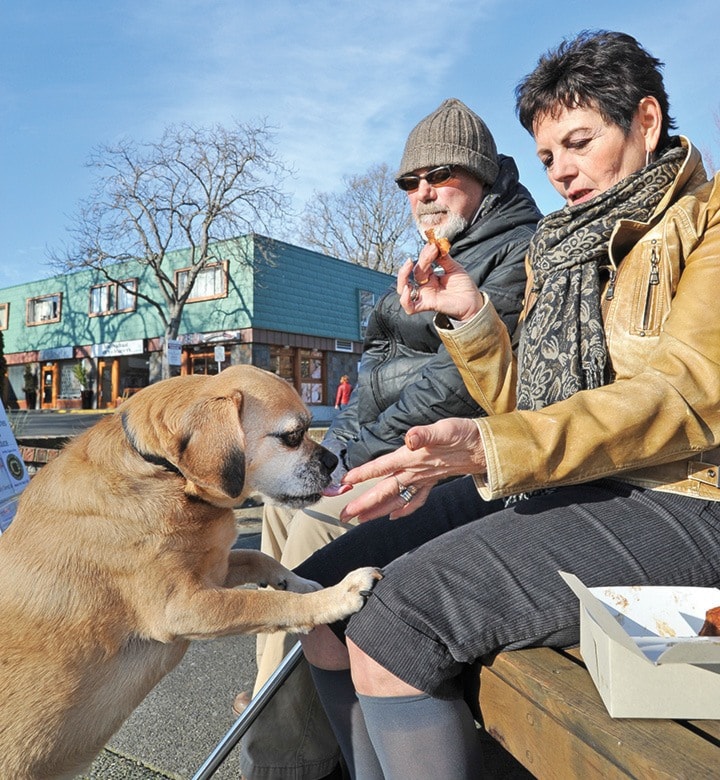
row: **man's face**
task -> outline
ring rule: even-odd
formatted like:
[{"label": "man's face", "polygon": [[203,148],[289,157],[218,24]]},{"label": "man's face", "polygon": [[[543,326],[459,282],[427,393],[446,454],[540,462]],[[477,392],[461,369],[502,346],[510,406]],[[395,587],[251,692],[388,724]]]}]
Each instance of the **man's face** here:
[{"label": "man's face", "polygon": [[[476,178],[462,168],[456,167],[451,178],[441,184],[431,185],[425,180],[421,179],[418,188],[407,193],[413,217],[420,233],[424,238],[424,231],[433,227],[436,237],[444,237],[451,241],[466,229],[479,208],[485,193],[484,185]],[[425,174],[430,168],[413,170],[413,174]]]}]

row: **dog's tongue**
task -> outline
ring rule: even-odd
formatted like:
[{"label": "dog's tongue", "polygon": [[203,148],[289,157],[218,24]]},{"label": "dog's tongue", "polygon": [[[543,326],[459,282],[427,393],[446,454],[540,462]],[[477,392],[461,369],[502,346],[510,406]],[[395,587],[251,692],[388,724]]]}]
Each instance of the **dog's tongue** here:
[{"label": "dog's tongue", "polygon": [[330,484],[323,490],[322,495],[328,497],[333,497],[341,495],[351,490],[353,485]]}]

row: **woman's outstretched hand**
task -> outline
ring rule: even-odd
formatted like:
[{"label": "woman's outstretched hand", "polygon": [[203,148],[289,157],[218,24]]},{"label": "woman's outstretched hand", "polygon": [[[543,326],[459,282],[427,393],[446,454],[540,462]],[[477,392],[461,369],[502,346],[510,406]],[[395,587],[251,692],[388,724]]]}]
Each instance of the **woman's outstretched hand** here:
[{"label": "woman's outstretched hand", "polygon": [[405,445],[397,450],[349,471],[342,480],[343,484],[356,484],[374,478],[386,477],[357,499],[348,503],[339,518],[344,522],[354,518],[361,523],[387,514],[393,519],[410,514],[424,504],[431,489],[437,482],[451,476],[486,473],[485,455],[478,427],[472,419],[449,418],[426,426],[415,426],[406,433]]},{"label": "woman's outstretched hand", "polygon": [[[485,302],[483,296],[462,265],[454,261],[449,254],[442,254],[434,244],[428,243],[422,250],[416,264],[409,260],[400,268],[397,281],[397,289],[403,309],[409,314],[425,311],[441,312],[458,321],[468,320],[480,310]],[[434,273],[433,264],[443,270],[441,275]]]}]

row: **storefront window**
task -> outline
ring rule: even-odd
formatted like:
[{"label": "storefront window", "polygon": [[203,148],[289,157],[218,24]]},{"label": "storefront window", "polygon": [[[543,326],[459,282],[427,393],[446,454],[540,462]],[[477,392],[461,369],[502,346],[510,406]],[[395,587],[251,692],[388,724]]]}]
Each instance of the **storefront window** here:
[{"label": "storefront window", "polygon": [[218,374],[218,364],[215,360],[214,350],[207,352],[190,352],[190,371],[193,374],[208,375],[214,375]]},{"label": "storefront window", "polygon": [[324,364],[323,353],[316,351],[300,350],[300,375],[301,381],[300,394],[304,402],[310,404],[322,404],[324,399],[323,388],[323,368]]},{"label": "storefront window", "polygon": [[293,385],[306,404],[323,404],[325,400],[324,388],[325,384],[325,357],[323,352],[314,350],[275,346],[270,348],[270,370]]}]

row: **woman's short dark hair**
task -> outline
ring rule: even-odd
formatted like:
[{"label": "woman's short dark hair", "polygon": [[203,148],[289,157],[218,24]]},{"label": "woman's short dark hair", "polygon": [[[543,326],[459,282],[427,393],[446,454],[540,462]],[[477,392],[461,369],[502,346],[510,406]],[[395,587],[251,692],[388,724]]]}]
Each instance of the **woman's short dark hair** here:
[{"label": "woman's short dark hair", "polygon": [[535,69],[516,86],[516,112],[524,128],[533,134],[535,120],[546,114],[552,115],[557,109],[579,107],[596,109],[606,121],[621,127],[627,135],[630,130],[632,119],[642,98],[653,95],[661,107],[663,117],[658,152],[669,142],[669,130],[676,126],[669,114],[669,102],[661,72],[665,64],[650,54],[631,36],[625,33],[602,31],[582,31],[573,39],[564,40],[557,48],[541,56]]}]

